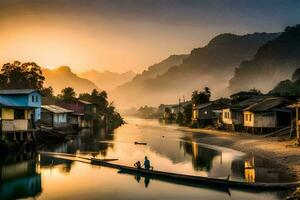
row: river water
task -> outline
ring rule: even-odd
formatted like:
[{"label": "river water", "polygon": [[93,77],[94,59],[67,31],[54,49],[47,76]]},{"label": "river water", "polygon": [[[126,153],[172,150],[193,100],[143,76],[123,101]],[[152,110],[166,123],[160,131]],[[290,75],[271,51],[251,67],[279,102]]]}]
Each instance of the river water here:
[{"label": "river water", "polygon": [[[229,175],[230,179],[251,182],[277,182],[294,181],[291,177],[276,167],[269,161],[253,155],[249,155],[230,149],[198,143],[202,137],[208,137],[203,134],[187,132],[178,129],[177,125],[167,125],[157,120],[142,119],[126,117],[127,124],[110,133],[100,129],[92,130],[82,130],[73,140],[66,143],[47,146],[43,150],[47,151],[69,153],[88,157],[107,158],[115,158],[120,159],[116,163],[132,166],[138,160],[143,161],[145,155],[149,158],[154,169],[163,171],[202,176],[225,178]],[[219,188],[215,188],[204,186],[183,185],[179,183],[172,183],[162,180],[153,179],[127,174],[121,174],[115,169],[91,165],[83,162],[32,153],[1,160],[1,170],[0,199],[16,199],[20,198],[27,199],[108,199],[112,200],[119,199],[173,199],[203,199],[210,200],[221,199],[266,200],[284,199],[287,193],[286,191],[264,192]],[[147,145],[135,145],[134,141],[147,143]]]}]

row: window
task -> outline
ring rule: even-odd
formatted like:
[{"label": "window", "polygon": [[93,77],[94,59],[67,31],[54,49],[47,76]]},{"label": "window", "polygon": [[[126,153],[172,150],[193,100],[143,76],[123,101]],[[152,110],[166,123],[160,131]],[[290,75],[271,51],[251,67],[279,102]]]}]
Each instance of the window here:
[{"label": "window", "polygon": [[34,95],[32,95],[32,102],[34,102]]},{"label": "window", "polygon": [[229,119],[230,117],[230,115],[228,111],[224,112],[224,117],[225,119]]},{"label": "window", "polygon": [[38,96],[35,96],[36,102],[38,102]]},{"label": "window", "polygon": [[249,114],[249,120],[251,123],[251,114]]},{"label": "window", "polygon": [[248,114],[245,114],[245,121],[248,121]]},{"label": "window", "polygon": [[14,119],[25,119],[25,110],[17,109],[15,109],[14,112]]}]

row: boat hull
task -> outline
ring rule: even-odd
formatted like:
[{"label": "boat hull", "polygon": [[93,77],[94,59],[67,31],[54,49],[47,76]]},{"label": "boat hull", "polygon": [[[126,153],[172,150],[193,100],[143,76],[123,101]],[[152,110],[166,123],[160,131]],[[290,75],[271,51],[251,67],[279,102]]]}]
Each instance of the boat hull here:
[{"label": "boat hull", "polygon": [[234,180],[216,178],[204,177],[189,175],[173,173],[166,172],[154,170],[137,169],[137,168],[116,164],[97,159],[91,159],[91,164],[103,166],[118,169],[125,172],[129,172],[130,174],[134,173],[146,176],[159,178],[162,179],[171,179],[175,181],[187,182],[189,183],[205,185],[217,186],[231,188],[242,188],[246,189],[265,190],[283,190],[292,189],[300,186],[300,182],[282,183],[252,183],[237,181],[232,181]]}]

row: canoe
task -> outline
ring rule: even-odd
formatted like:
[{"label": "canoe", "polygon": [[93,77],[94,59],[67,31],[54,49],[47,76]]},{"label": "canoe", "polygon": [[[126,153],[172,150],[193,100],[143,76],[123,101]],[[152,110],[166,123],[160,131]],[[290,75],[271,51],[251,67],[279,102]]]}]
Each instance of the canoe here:
[{"label": "canoe", "polygon": [[104,166],[117,169],[126,172],[139,174],[145,176],[151,177],[155,177],[161,179],[171,179],[175,181],[183,182],[202,185],[206,185],[231,188],[238,188],[258,190],[283,190],[292,189],[296,188],[300,186],[300,181],[296,182],[280,183],[268,183],[256,182],[252,183],[239,181],[230,180],[229,177],[224,179],[219,178],[203,177],[191,175],[180,174],[155,170],[138,169],[134,167],[131,167],[108,162],[99,159],[91,158],[91,164],[96,165]]},{"label": "canoe", "polygon": [[135,145],[147,145],[147,143],[141,142],[134,142]]}]

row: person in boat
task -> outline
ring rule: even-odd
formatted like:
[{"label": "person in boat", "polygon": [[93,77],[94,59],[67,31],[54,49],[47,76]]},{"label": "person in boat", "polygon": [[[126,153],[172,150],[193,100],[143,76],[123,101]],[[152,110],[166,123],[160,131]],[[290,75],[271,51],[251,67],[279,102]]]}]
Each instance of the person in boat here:
[{"label": "person in boat", "polygon": [[138,161],[134,164],[134,167],[138,168],[136,169],[141,169],[141,163],[142,162]]},{"label": "person in boat", "polygon": [[147,157],[148,156],[145,156],[144,167],[147,171],[148,170],[151,168],[150,161]]}]

